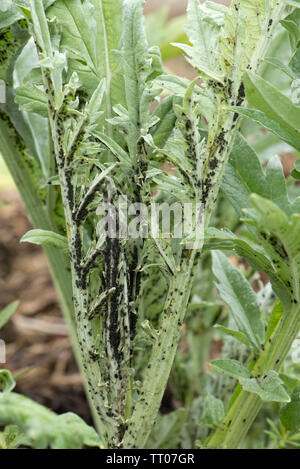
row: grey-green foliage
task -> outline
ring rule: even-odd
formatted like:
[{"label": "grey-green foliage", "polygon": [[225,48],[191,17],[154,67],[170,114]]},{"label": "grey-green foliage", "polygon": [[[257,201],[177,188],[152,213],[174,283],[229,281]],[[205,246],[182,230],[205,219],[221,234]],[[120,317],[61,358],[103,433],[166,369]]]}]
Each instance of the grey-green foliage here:
[{"label": "grey-green foliage", "polygon": [[243,389],[249,392],[258,394],[263,401],[280,402],[289,402],[290,398],[287,392],[283,386],[283,381],[279,378],[277,373],[272,370],[265,375],[259,378],[252,377],[248,369],[235,360],[231,359],[212,360],[211,365],[214,370],[218,372],[232,377],[238,380]]},{"label": "grey-green foliage", "polygon": [[232,265],[222,253],[218,252],[213,252],[213,271],[217,280],[217,285],[220,295],[225,302],[230,305],[231,312],[237,327],[238,331],[247,337],[249,345],[258,353],[260,346],[264,341],[265,337],[264,326],[257,300],[254,292],[247,281],[236,267]]},{"label": "grey-green foliage", "polygon": [[[91,343],[83,360],[93,376],[90,390],[95,402],[96,389],[99,382],[111,381],[110,389],[103,385],[103,396],[97,406],[97,412],[103,418],[111,422],[111,432],[117,432],[124,416],[131,349],[129,334],[133,337],[135,333],[135,302],[141,286],[141,275],[137,270],[147,249],[137,242],[125,244],[105,242],[94,214],[95,207],[102,202],[112,201],[117,204],[118,197],[126,192],[131,200],[135,197],[148,197],[148,168],[154,142],[164,144],[174,125],[174,113],[172,107],[172,99],[166,100],[151,116],[149,108],[161,90],[152,86],[151,81],[162,72],[162,65],[158,48],[148,48],[142,13],[143,1],[123,2],[112,5],[108,2],[85,2],[81,5],[77,2],[57,1],[47,12],[45,17],[41,2],[31,3],[30,28],[32,22],[36,39],[40,48],[38,52],[44,85],[43,91],[35,85],[36,73],[31,73],[33,87],[28,92],[28,72],[26,87],[18,89],[16,98],[22,109],[44,115],[45,108],[39,105],[46,102],[46,109],[51,115],[51,137],[59,173],[66,219],[70,230],[68,234],[71,253],[74,286],[78,289],[76,302],[77,318],[84,308],[86,323],[79,325],[79,341],[83,351],[83,343],[97,335],[99,313],[102,321],[108,321],[102,328],[99,346]],[[49,245],[62,246],[64,238],[56,232],[51,234],[48,230],[30,233],[23,239]],[[119,330],[114,316],[116,301],[121,311],[125,305],[124,324]],[[120,422],[116,426],[106,414],[105,406],[112,408]],[[65,173],[61,160],[65,154],[70,164]],[[116,348],[116,342],[122,342],[122,360]],[[98,363],[100,352],[107,356],[107,362]],[[95,275],[94,270],[104,270],[104,277]],[[52,183],[55,179],[55,174],[48,174],[47,180]],[[122,19],[124,31],[117,27],[118,19]],[[88,31],[87,24],[91,25],[94,35]],[[110,175],[119,165],[122,170]],[[113,252],[118,252],[118,258],[111,257]],[[108,20],[112,15],[115,20],[113,24]],[[98,190],[107,187],[107,192]],[[52,159],[51,168],[56,167]],[[121,362],[127,364],[121,369]],[[64,139],[59,138],[64,131]],[[72,185],[72,193],[67,185]],[[85,264],[91,268],[84,270]],[[105,307],[109,311],[106,318]],[[123,285],[120,290],[117,282]],[[120,384],[116,377],[121,376]],[[99,235],[103,242],[97,241]]]},{"label": "grey-green foliage", "polygon": [[[221,359],[232,359],[236,360],[243,365],[247,365],[249,362],[249,350],[250,352],[249,343],[247,337],[236,328],[233,317],[229,316],[227,323],[227,327],[216,324],[215,328],[222,333],[222,338],[224,343],[222,348]],[[236,385],[236,380],[230,376],[223,374],[216,374],[212,389],[214,395],[223,402],[224,408],[226,408],[229,402]]]},{"label": "grey-green foliage", "polygon": [[[253,149],[242,138],[237,138],[223,180],[222,189],[240,216],[247,222],[249,231],[238,237],[227,230],[220,231],[212,229],[207,231],[207,248],[231,250],[246,258],[254,269],[263,271],[268,275],[274,291],[283,303],[276,306],[268,320],[266,339],[270,344],[275,333],[279,336],[285,322],[292,321],[291,305],[297,305],[299,300],[298,283],[299,270],[297,229],[299,216],[299,201],[289,192],[292,182],[287,187],[279,157],[272,157],[268,163],[266,170],[262,170],[259,160]],[[233,107],[232,111],[248,117],[276,134],[295,148],[299,147],[299,109],[296,103],[258,75],[249,72],[243,77],[249,108]],[[262,400],[286,400],[288,396],[274,371],[270,370],[262,376],[254,378],[240,377],[239,381],[245,391],[258,394]],[[283,69],[295,79],[293,73],[277,61],[270,59],[270,63]],[[233,410],[235,401],[241,393],[238,387],[231,403]],[[214,445],[216,435],[221,435],[222,430],[218,430],[209,442]],[[297,54],[293,55],[293,69],[295,73]],[[233,335],[233,331],[226,331],[223,327],[218,329]],[[243,338],[235,334],[235,338],[243,342]],[[252,361],[247,372],[254,366]],[[257,379],[267,380],[258,383]],[[297,175],[296,169],[292,175]],[[259,366],[254,370],[260,370]],[[228,420],[230,412],[228,408]],[[214,366],[218,367],[217,361]]]},{"label": "grey-green foliage", "polygon": [[11,391],[12,391],[15,386],[16,383],[11,374],[8,370],[0,370],[0,392],[4,394],[3,395],[7,394]]},{"label": "grey-green foliage", "polygon": [[0,329],[8,322],[11,317],[15,312],[19,304],[19,301],[14,301],[8,305],[1,311],[0,312]]},{"label": "grey-green foliage", "polygon": [[300,114],[299,107],[296,106],[289,97],[285,95],[274,86],[255,74],[249,73],[245,75],[244,80],[248,103],[252,108],[243,110],[233,106],[232,110],[252,119],[259,124],[279,136],[284,141],[288,143],[299,150],[299,118]]},{"label": "grey-green foliage", "polygon": [[[291,304],[297,303],[298,281],[299,270],[296,228],[299,215],[298,200],[290,201],[281,164],[278,157],[272,157],[264,174],[258,159],[253,150],[241,137],[235,143],[222,185],[223,190],[240,215],[247,218],[249,229],[248,236],[238,237],[228,230],[219,231],[214,229],[207,230],[207,236],[210,240],[207,244],[207,248],[231,250],[246,258],[255,269],[261,270],[267,273],[273,288],[283,303],[285,314],[289,312]],[[274,371],[270,371],[263,376],[263,381],[258,383],[254,378],[240,377],[239,382],[246,391],[258,394],[262,400],[285,400],[288,396],[275,375],[271,376]],[[268,327],[266,331],[266,340],[270,341],[282,318],[282,304],[279,309],[275,307],[269,319]],[[237,335],[232,331],[221,328],[224,332],[228,333],[244,343],[244,338]],[[236,271],[224,257],[225,266],[230,266],[230,271]],[[225,286],[224,281],[220,288],[221,297]],[[230,291],[227,287],[224,301],[228,296]],[[245,293],[242,300],[247,301]],[[233,309],[234,304],[227,301]],[[218,368],[218,361],[214,367]],[[247,288],[251,290],[249,283]]]},{"label": "grey-green foliage", "polygon": [[300,406],[299,385],[293,392],[291,396],[291,402],[282,407],[280,411],[280,418],[281,422],[288,431],[294,432],[299,431],[300,427]]},{"label": "grey-green foliage", "polygon": [[299,80],[300,76],[299,61],[300,57],[299,52],[299,8],[296,8],[280,22],[288,33],[290,41],[291,54],[287,63],[272,57],[267,59],[269,63],[278,74],[279,70],[285,74],[289,81],[288,95],[284,93],[273,84],[259,76],[252,73],[246,73],[244,80],[248,102],[248,108],[243,110],[241,109],[234,110],[253,120],[280,137],[284,141],[288,143],[293,147],[299,149]]},{"label": "grey-green foliage", "polygon": [[19,394],[13,393],[9,393],[5,395],[0,394],[0,425],[16,425],[25,437],[26,445],[37,449],[44,449],[49,447],[53,449],[80,449],[85,446],[96,447],[101,447],[101,443],[95,430],[87,425],[83,420],[73,413],[58,415],[28,398]]},{"label": "grey-green foliage", "polygon": [[[238,134],[240,119],[236,113],[251,112],[244,109],[244,85],[250,98],[250,84],[241,78],[249,67],[248,79],[268,92],[271,85],[257,77],[259,63],[266,52],[284,8],[280,1],[233,1],[230,7],[207,2],[203,5],[196,0],[189,0],[187,33],[191,44],[180,45],[202,80],[202,84],[165,74],[159,49],[147,41],[143,15],[144,0],[62,0],[50,1],[5,2],[4,26],[15,23],[9,33],[19,34],[17,46],[8,34],[11,47],[5,59],[9,89],[8,105],[2,107],[5,133],[1,150],[5,150],[4,142],[15,142],[34,193],[28,196],[21,178],[14,176],[27,198],[31,217],[38,211],[34,229],[22,239],[41,244],[47,249],[68,248],[69,257],[58,251],[60,259],[72,274],[73,294],[63,292],[74,304],[75,314],[72,318],[88,391],[103,447],[131,447],[150,445],[165,448],[182,445],[192,447],[204,428],[197,427],[195,414],[216,430],[224,415],[220,403],[210,394],[213,390],[213,378],[204,374],[212,333],[211,327],[222,310],[221,302],[216,303],[207,249],[234,249],[257,270],[266,272],[286,312],[299,293],[292,294],[291,285],[296,289],[299,275],[298,246],[296,239],[298,202],[290,203],[280,165],[276,157],[270,161],[265,175],[254,152]],[[219,229],[227,217],[218,213],[212,218],[222,177],[229,161],[222,189],[240,217],[248,209],[250,235],[245,239],[227,230],[207,231],[202,259],[194,252],[186,252],[184,243],[193,239],[192,232],[183,243],[176,239],[117,240],[108,238],[96,212],[102,201],[116,206],[124,193],[131,202],[203,203],[205,212],[202,222],[206,229],[212,219]],[[273,326],[265,331],[258,300],[245,277],[220,254],[215,254],[214,268],[221,297],[229,305],[236,327],[220,318],[220,330],[248,345],[258,359],[264,343],[276,329],[280,318],[271,315]],[[58,417],[26,401],[32,412],[42,417],[32,425],[25,414],[15,415],[17,423],[30,438],[29,426],[35,429],[32,445],[58,447],[96,444],[95,433],[70,415]],[[170,372],[185,318],[189,352],[176,357],[170,384],[172,392],[188,407],[159,418],[148,440]],[[267,400],[284,400],[286,396],[275,372],[269,371],[267,388],[248,372],[244,388]],[[286,97],[282,99],[291,112],[285,127],[277,123],[276,134],[291,145],[297,137],[297,106]],[[253,98],[256,113],[268,111],[267,102],[260,103]],[[2,403],[25,402],[23,398],[10,393]],[[229,228],[235,231],[236,220],[228,208],[228,202],[223,202],[230,216]],[[173,175],[164,169],[164,162],[174,166]],[[272,130],[277,117],[266,115]],[[274,210],[280,223],[279,232],[272,216]],[[297,73],[296,55],[289,67]],[[45,414],[51,421],[51,428],[44,425]],[[68,433],[71,426],[79,430],[73,435]],[[46,223],[40,223],[40,213],[46,216]],[[283,257],[283,245],[288,247],[287,257]],[[161,101],[162,91],[169,95]],[[191,414],[193,423],[187,428]]]},{"label": "grey-green foliage", "polygon": [[40,245],[45,246],[49,245],[54,246],[66,252],[67,248],[67,239],[61,235],[50,231],[42,230],[30,230],[21,238],[20,242],[27,242]]},{"label": "grey-green foliage", "polygon": [[[187,12],[189,24],[186,28],[186,32],[193,46],[180,44],[179,46],[187,53],[190,63],[203,74],[208,77],[217,81],[222,81],[222,71],[220,61],[220,55],[218,52],[218,35],[220,28],[224,23],[224,13],[227,10],[221,6],[215,7],[211,2],[207,2],[203,8],[197,0],[193,0],[189,2]],[[205,15],[206,8],[213,8],[218,9],[216,16],[212,15]]]},{"label": "grey-green foliage", "polygon": [[[271,2],[268,6],[264,2],[258,1],[252,2],[248,1],[240,2],[234,2],[230,9],[212,2],[207,2],[202,6],[197,0],[191,0],[188,5],[188,12],[189,25],[186,31],[193,46],[179,45],[187,54],[192,65],[205,77],[222,83],[226,83],[226,75],[233,75],[237,82],[252,59],[257,46],[257,42],[261,37],[261,33],[264,23],[268,21],[269,10],[275,9],[275,2]],[[238,28],[238,35],[235,34]]]},{"label": "grey-green foliage", "polygon": [[[9,26],[19,20],[23,18],[22,9],[24,13],[28,11],[29,5],[29,0],[21,0],[17,2],[13,0],[3,0],[1,7],[1,17],[0,28],[3,28]],[[45,8],[46,8],[55,2],[55,0],[44,0],[44,4]],[[21,12],[18,6],[22,8]]]},{"label": "grey-green foliage", "polygon": [[[299,273],[297,239],[296,233],[299,216],[299,202],[298,198],[290,202],[281,164],[278,157],[274,157],[269,161],[265,175],[262,169],[258,159],[253,150],[242,140],[238,140],[235,145],[232,152],[230,162],[226,171],[222,186],[224,192],[240,215],[249,219],[249,228],[251,235],[249,239],[233,239],[232,234],[224,232],[216,235],[223,239],[224,247],[233,248],[249,260],[254,267],[266,272],[270,279],[274,289],[283,303],[293,302],[298,293],[297,280]],[[279,226],[283,227],[279,234]]]},{"label": "grey-green foliage", "polygon": [[122,1],[118,0],[111,2],[107,0],[85,2],[81,5],[75,0],[57,1],[48,11],[48,17],[56,19],[58,29],[60,33],[60,45],[62,50],[68,53],[68,72],[69,78],[73,72],[77,73],[84,91],[91,95],[97,86],[100,79],[105,76],[109,92],[106,101],[107,111],[109,115],[114,104],[124,104],[124,85],[122,69],[119,58],[118,52],[122,30],[119,26],[122,20]]}]

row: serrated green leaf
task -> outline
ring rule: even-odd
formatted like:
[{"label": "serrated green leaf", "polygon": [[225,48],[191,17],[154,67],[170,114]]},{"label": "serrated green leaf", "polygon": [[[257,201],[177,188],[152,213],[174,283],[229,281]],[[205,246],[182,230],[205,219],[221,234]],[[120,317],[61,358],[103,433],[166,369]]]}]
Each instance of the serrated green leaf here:
[{"label": "serrated green leaf", "polygon": [[265,338],[265,333],[264,326],[256,296],[254,292],[246,279],[239,270],[229,262],[225,255],[220,252],[213,252],[213,272],[217,280],[217,287],[222,298],[230,307],[233,318],[239,331],[246,335],[252,348],[256,351],[258,351]]},{"label": "serrated green leaf", "polygon": [[[251,219],[251,232],[256,238],[257,244],[263,247],[261,253],[253,251],[251,246],[247,247],[243,242],[232,241],[235,245],[239,254],[249,259],[254,267],[265,272],[270,279],[274,290],[284,305],[290,304],[291,298],[291,276],[296,274],[299,269],[296,234],[299,207],[297,202],[290,204],[287,194],[285,181],[280,161],[277,157],[271,158],[269,170],[264,174],[256,154],[247,143],[239,138],[234,146],[222,185],[222,189],[238,213],[242,218],[243,214],[242,206],[247,208],[246,212]],[[286,254],[280,246],[282,242],[287,252],[283,236],[285,232],[293,256],[287,255],[295,266],[293,275],[286,259]],[[259,234],[267,228],[269,234],[265,240]],[[252,207],[255,199],[255,209],[261,214],[255,216]],[[230,240],[224,242],[224,248],[229,248]],[[290,237],[294,237],[294,249]],[[256,233],[252,227],[256,226]],[[267,241],[269,236],[272,242]],[[288,221],[291,216],[293,221]],[[294,285],[298,284],[296,279]],[[281,241],[276,241],[277,237]]]},{"label": "serrated green leaf", "polygon": [[92,95],[90,100],[86,108],[86,111],[89,117],[89,123],[92,124],[97,121],[97,120],[101,111],[102,104],[104,97],[105,93],[106,83],[105,79],[102,79]]},{"label": "serrated green leaf", "polygon": [[165,144],[170,136],[173,129],[176,121],[176,117],[173,106],[174,100],[173,96],[170,96],[162,101],[159,105],[154,112],[153,116],[159,118],[159,122],[151,129],[151,134],[153,138],[155,145],[159,148],[163,148]]},{"label": "serrated green leaf", "polygon": [[7,426],[6,426],[2,434],[0,432],[0,449],[16,449],[21,446],[28,446],[28,441],[26,437],[20,430],[17,426],[13,425],[9,425]]},{"label": "serrated green leaf", "polygon": [[187,79],[182,77],[180,77],[173,75],[169,75],[165,74],[158,77],[155,80],[158,84],[160,86],[171,92],[173,94],[182,97],[184,97],[191,82]]},{"label": "serrated green leaf", "polygon": [[111,138],[105,134],[101,132],[96,131],[92,133],[114,154],[120,162],[128,168],[131,166],[131,162],[129,156],[118,143]]},{"label": "serrated green leaf", "polygon": [[48,117],[48,112],[47,101],[46,96],[44,92],[38,88],[29,88],[24,86],[18,88],[16,93],[15,102],[19,105],[21,109],[29,113],[33,113],[41,115],[43,117]]},{"label": "serrated green leaf", "polygon": [[289,402],[290,398],[283,385],[282,381],[279,377],[277,372],[272,370],[264,376],[260,378],[252,378],[248,379],[240,378],[239,381],[244,390],[253,393],[258,394],[261,399],[265,402]]},{"label": "serrated green leaf", "polygon": [[199,110],[209,123],[213,123],[215,112],[215,104],[212,99],[212,98],[205,94],[198,85],[185,78],[180,77],[173,75],[160,75],[155,81],[158,85],[165,89],[172,94],[181,98],[185,98],[187,94],[190,90],[192,85],[193,98],[195,101],[195,103],[199,103]]},{"label": "serrated green leaf", "polygon": [[122,54],[125,84],[126,100],[128,113],[129,127],[128,145],[132,159],[137,159],[137,142],[140,137],[141,131],[146,135],[149,129],[150,119],[149,113],[150,105],[156,96],[160,94],[160,90],[153,88],[152,79],[162,74],[162,65],[159,48],[149,48],[145,32],[143,13],[144,0],[124,0],[123,6],[124,10],[123,23],[123,43]]},{"label": "serrated green leaf", "polygon": [[245,239],[239,238],[227,229],[219,230],[210,227],[206,232],[205,236],[209,240],[205,243],[204,248],[209,249],[232,250],[241,257],[246,259],[252,267],[259,271],[266,273],[270,280],[274,291],[283,302],[289,302],[290,296],[289,290],[278,276],[270,259],[264,251],[249,243],[249,241]]},{"label": "serrated green leaf", "polygon": [[189,0],[187,11],[188,24],[185,29],[187,35],[192,45],[192,46],[184,44],[173,44],[182,49],[187,55],[187,59],[205,78],[209,78],[221,82],[223,81],[223,75],[220,62],[218,36],[220,29],[220,25],[213,21],[208,19],[207,9],[205,12],[198,0]]},{"label": "serrated green leaf", "polygon": [[221,359],[219,360],[214,360],[210,362],[210,365],[213,370],[221,374],[227,375],[232,377],[238,380],[241,379],[250,379],[251,375],[250,371],[236,360],[230,359]]},{"label": "serrated green leaf", "polygon": [[266,170],[266,180],[268,184],[269,190],[269,198],[279,207],[286,213],[289,214],[290,212],[290,203],[288,198],[287,191],[286,182],[280,158],[275,154],[269,161]]},{"label": "serrated green leaf", "polygon": [[230,155],[229,163],[226,168],[221,188],[239,215],[243,217],[243,209],[251,206],[249,199],[251,194],[252,193],[256,193],[264,197],[269,197],[269,190],[264,173],[257,155],[253,148],[251,147],[241,135],[238,135],[235,140],[233,148]]},{"label": "serrated green leaf", "polygon": [[239,341],[247,346],[249,346],[249,341],[247,337],[244,333],[235,330],[229,329],[221,325],[216,324],[214,327],[217,330],[233,337]]},{"label": "serrated green leaf", "polygon": [[121,25],[123,8],[121,0],[91,0],[82,4],[76,0],[56,0],[55,4],[47,11],[48,18],[56,21],[61,27],[62,34],[61,47],[69,52],[69,75],[76,72],[85,91],[91,96],[102,78],[106,78],[106,98],[104,107],[107,113],[107,118],[111,117],[113,106],[120,103],[124,105],[124,82],[120,60],[117,53],[122,31]]},{"label": "serrated green leaf", "polygon": [[[291,297],[291,301],[299,301],[300,258],[300,240],[299,236],[300,224],[300,214],[296,213],[292,214],[290,219],[279,207],[270,200],[264,199],[254,193],[251,197],[251,201],[255,209],[254,219],[256,219],[258,229],[263,230],[268,230],[277,242],[276,248],[275,252],[276,256],[274,260],[277,265],[277,269],[278,273],[284,282],[290,285]],[[265,244],[266,249],[270,249],[270,255],[272,247]]]},{"label": "serrated green leaf", "polygon": [[0,329],[8,322],[11,317],[15,312],[18,307],[19,303],[19,301],[14,301],[7,306],[1,311],[0,312]]},{"label": "serrated green leaf", "polygon": [[282,127],[279,123],[272,119],[267,116],[262,110],[252,109],[247,109],[240,107],[236,107],[235,106],[228,108],[233,111],[238,113],[252,120],[279,137],[282,140],[297,149],[300,149],[300,140],[299,136],[292,131]]},{"label": "serrated green leaf", "polygon": [[97,57],[96,50],[97,31],[94,17],[95,13],[93,6],[86,2],[83,4],[75,0],[59,0],[48,10],[48,18],[55,18],[62,27],[63,32],[61,45],[72,53],[77,57],[85,60],[91,71],[96,75],[98,74],[98,61],[101,57]]},{"label": "serrated green leaf", "polygon": [[11,392],[14,388],[16,384],[16,383],[13,377],[10,372],[11,371],[5,370],[0,370],[0,400],[7,394]]},{"label": "serrated green leaf", "polygon": [[22,238],[19,242],[27,242],[39,245],[46,246],[53,246],[63,250],[67,252],[68,248],[67,238],[57,233],[45,230],[35,229],[27,232]]},{"label": "serrated green leaf", "polygon": [[300,108],[294,105],[292,101],[271,84],[254,73],[247,72],[244,77],[244,81],[247,99],[249,104],[265,114],[270,119],[279,124],[282,129],[293,137],[297,142],[300,138]]},{"label": "serrated green leaf", "polygon": [[271,0],[268,4],[263,0],[233,0],[225,17],[225,24],[220,33],[220,48],[222,53],[223,69],[225,73],[231,76],[233,68],[238,69],[234,72],[238,74],[239,79],[246,69],[252,58],[257,47],[257,43],[261,40],[261,36],[265,34],[264,27],[264,22],[268,14],[271,14],[276,4],[275,0]]},{"label": "serrated green leaf", "polygon": [[235,360],[224,359],[222,360],[213,360],[210,364],[213,369],[219,373],[227,375],[238,380],[243,389],[248,392],[258,394],[261,399],[265,402],[290,402],[290,398],[284,387],[281,379],[279,378],[278,373],[273,370],[270,371],[262,377],[258,378],[253,377],[248,369]]},{"label": "serrated green leaf", "polygon": [[94,429],[86,424],[82,419],[73,413],[69,413],[58,415],[39,404],[24,396],[14,393],[10,393],[0,398],[0,425],[8,425],[13,424],[18,426],[24,433],[28,439],[30,446],[37,449],[43,449],[50,447],[53,449],[80,449],[85,446],[98,447],[102,447],[99,437]]}]

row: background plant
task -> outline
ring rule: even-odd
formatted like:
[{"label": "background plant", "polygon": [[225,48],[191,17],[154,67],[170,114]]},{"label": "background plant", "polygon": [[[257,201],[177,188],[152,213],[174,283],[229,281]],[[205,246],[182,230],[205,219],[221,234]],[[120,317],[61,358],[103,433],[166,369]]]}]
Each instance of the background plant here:
[{"label": "background plant", "polygon": [[[35,229],[22,239],[44,245],[85,382],[102,447],[193,447],[196,439],[210,447],[239,447],[264,402],[281,407],[280,417],[285,430],[297,435],[298,423],[291,423],[297,403],[297,369],[284,362],[299,331],[299,203],[292,178],[286,183],[279,158],[272,156],[283,143],[299,150],[298,51],[299,10],[294,2],[234,1],[229,8],[208,2],[201,6],[197,0],[189,0],[187,33],[190,43],[178,44],[198,74],[194,82],[164,73],[159,47],[149,47],[142,14],[142,0],[113,1],[9,1],[1,18],[2,38],[1,73],[7,84],[7,104],[2,106],[0,126],[0,149],[22,195]],[[103,201],[117,205],[120,196],[125,193],[130,201],[148,203],[152,201],[203,203],[205,242],[198,251],[185,249],[184,241],[160,239],[130,240],[109,239],[99,225],[95,210]],[[216,322],[218,334],[225,334],[222,360],[212,362],[212,368],[222,374],[218,377],[206,372],[205,365]],[[184,408],[159,417],[151,434],[171,369],[170,388]],[[247,260],[246,276],[231,264],[219,250],[230,251]],[[175,354],[184,321],[187,329],[188,354]],[[265,272],[270,282],[254,291],[251,284],[258,272]],[[20,425],[19,415],[7,422],[8,403],[1,412],[2,422]],[[216,301],[212,274],[216,279],[221,301]],[[274,134],[260,135],[258,124]],[[175,173],[165,172],[165,162],[173,166]],[[280,77],[277,83],[270,83],[269,76]],[[209,251],[214,250],[211,270]],[[298,179],[297,165],[291,176]],[[265,171],[261,165],[269,161]]]}]

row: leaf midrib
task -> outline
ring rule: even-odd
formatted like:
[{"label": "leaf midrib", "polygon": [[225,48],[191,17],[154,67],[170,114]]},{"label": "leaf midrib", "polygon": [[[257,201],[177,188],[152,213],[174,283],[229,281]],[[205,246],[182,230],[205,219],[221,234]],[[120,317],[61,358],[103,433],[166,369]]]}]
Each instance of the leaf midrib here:
[{"label": "leaf midrib", "polygon": [[69,8],[69,4],[67,0],[64,0],[64,3],[68,11],[73,20],[74,26],[75,26],[78,33],[78,37],[80,37],[89,56],[92,64],[94,68],[94,72],[98,75],[97,70],[97,64],[95,64],[95,62],[90,50],[85,40],[82,36],[80,32],[80,30],[78,26],[75,18],[72,12],[72,9]]}]

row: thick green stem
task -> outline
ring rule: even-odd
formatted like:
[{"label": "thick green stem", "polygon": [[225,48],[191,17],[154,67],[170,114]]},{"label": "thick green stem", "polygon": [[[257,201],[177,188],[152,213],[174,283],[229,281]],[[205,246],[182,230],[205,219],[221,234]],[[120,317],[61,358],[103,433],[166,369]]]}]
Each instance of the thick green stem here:
[{"label": "thick green stem", "polygon": [[[2,114],[0,121],[0,152],[3,157],[23,200],[33,226],[38,229],[53,231],[55,230],[48,216],[47,209],[44,205],[38,194],[38,190],[25,162],[24,156],[18,146],[18,136],[15,130],[10,123],[6,115]],[[74,353],[78,366],[83,375],[83,365],[78,340],[74,317],[74,311],[72,295],[72,285],[69,262],[61,253],[57,248],[46,246],[44,250],[47,257],[52,277],[61,305],[64,318],[68,327]],[[96,423],[94,406],[91,403],[91,409]],[[87,383],[84,379],[84,385],[87,390]]]},{"label": "thick green stem", "polygon": [[[130,421],[123,442],[124,448],[143,448],[145,445],[156,417],[160,404],[174,360],[180,336],[180,326],[185,317],[191,289],[195,256],[193,252],[191,264],[184,268],[176,275],[170,288],[165,311],[169,311],[168,316],[164,315],[160,333],[163,337],[159,337],[153,346],[152,353],[141,392]],[[204,227],[208,228],[212,213],[215,207],[222,179],[240,122],[240,118],[234,121],[233,115],[220,104],[219,113],[220,117],[218,126],[209,142],[202,171],[202,202],[204,206]],[[268,37],[264,37],[258,46],[257,51],[266,51],[272,36],[269,32]],[[253,69],[257,68],[261,59],[256,52],[252,61]],[[276,23],[282,12],[282,4],[276,13]],[[214,158],[218,164],[212,169],[210,162]],[[184,300],[174,301],[177,297],[178,291]],[[219,144],[221,134],[224,140],[224,145]],[[238,90],[240,83],[235,83]],[[237,100],[238,96],[232,97]],[[199,250],[198,255],[202,252]]]},{"label": "thick green stem", "polygon": [[180,271],[174,276],[172,286],[169,291],[158,336],[153,346],[151,355],[144,379],[143,386],[141,391],[122,443],[124,448],[144,448],[148,438],[159,409],[176,353],[180,335],[181,326],[184,320],[192,282],[191,282],[196,253],[195,251],[190,251],[191,254],[189,260],[183,262]]},{"label": "thick green stem", "polygon": [[[82,258],[82,246],[80,225],[74,220],[73,203],[74,205],[72,184],[70,171],[59,133],[61,125],[61,119],[53,119],[54,114],[52,108],[49,106],[49,117],[51,124],[51,131],[55,153],[59,169],[59,173],[66,224],[70,256],[71,260],[71,272],[73,291],[73,296],[77,334],[83,367],[83,371],[87,384],[88,393],[96,411],[95,417],[98,430],[104,441],[107,436],[106,432],[110,427],[109,440],[114,439],[114,426],[112,419],[108,418],[105,427],[104,423],[106,414],[104,408],[107,404],[106,390],[102,378],[100,369],[98,356],[94,356],[94,349],[92,325],[89,319],[89,310],[88,312],[89,299],[87,286],[83,280],[81,264]],[[51,91],[48,87],[52,82],[48,82],[44,74],[45,82],[45,88]]]},{"label": "thick green stem", "polygon": [[[201,245],[198,250],[191,251],[188,260],[183,259],[178,272],[174,274],[173,280],[170,286],[158,337],[153,347],[148,367],[144,379],[143,386],[123,440],[123,447],[128,448],[144,448],[158,412],[175,357],[180,337],[180,330],[185,317],[193,281],[194,267],[201,254]],[[220,148],[215,144],[218,138],[218,131],[215,136],[216,141],[212,141],[212,147],[216,146],[217,150],[214,155],[218,160],[218,168],[213,172],[209,165],[211,154],[210,149],[208,149],[203,170],[203,182],[210,180],[211,188],[208,192],[208,197],[202,199],[204,214],[201,222],[204,226],[203,232],[208,227],[212,213],[216,204],[216,200],[219,190],[223,173],[225,168],[239,123],[239,118],[233,123],[233,114],[223,110],[223,119],[226,143],[224,147]],[[199,141],[195,136],[195,142]]]}]

